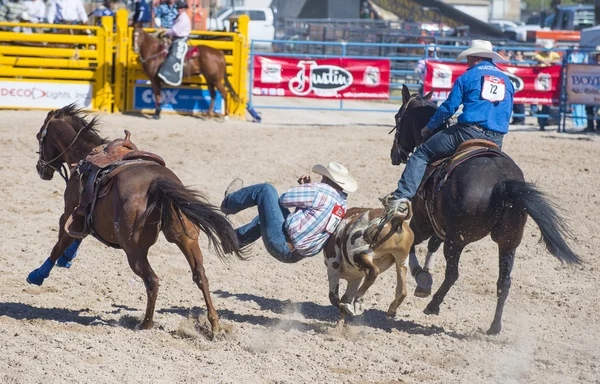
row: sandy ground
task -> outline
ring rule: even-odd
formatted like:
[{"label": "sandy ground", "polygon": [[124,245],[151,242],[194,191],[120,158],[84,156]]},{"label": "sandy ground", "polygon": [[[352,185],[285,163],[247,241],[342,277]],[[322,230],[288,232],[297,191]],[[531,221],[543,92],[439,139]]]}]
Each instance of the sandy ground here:
[{"label": "sandy ground", "polygon": [[[252,260],[223,265],[202,240],[213,298],[229,337],[224,342],[207,340],[205,306],[182,254],[162,237],[150,251],[151,264],[161,280],[153,331],[136,331],[133,326],[142,318],[146,300],[144,285],[132,272],[122,251],[109,249],[94,239],[86,239],[71,270],[56,268],[42,287],[27,285],[24,277],[46,259],[55,241],[64,185],[60,177],[44,182],[35,173],[37,143],[35,138],[46,112],[2,111],[0,117],[2,239],[0,255],[0,383],[484,383],[600,383],[600,292],[598,285],[600,230],[600,141],[591,136],[537,132],[533,126],[516,128],[505,140],[505,149],[525,171],[526,179],[535,182],[562,207],[576,237],[570,242],[586,263],[578,267],[564,267],[538,244],[539,231],[531,219],[517,254],[512,289],[505,308],[503,333],[495,337],[485,336],[496,306],[497,248],[489,238],[468,246],[463,254],[460,279],[448,295],[439,317],[422,314],[428,300],[413,297],[414,281],[409,281],[409,293],[395,320],[385,320],[385,312],[394,295],[395,272],[383,273],[364,299],[368,310],[342,330],[332,328],[338,313],[329,303],[326,272],[321,255],[287,266],[272,259],[258,242],[252,249]],[[265,110],[263,125],[237,121],[209,121],[191,117],[171,115],[158,122],[137,116],[101,115],[101,134],[111,138],[121,137],[124,128],[131,129],[133,141],[142,149],[160,154],[185,183],[201,191],[217,205],[231,178],[241,176],[247,184],[269,181],[282,192],[315,163],[336,160],[346,165],[359,181],[359,191],[350,197],[349,206],[378,206],[377,198],[393,190],[402,170],[388,161],[392,138],[388,133],[393,114]],[[441,283],[445,266],[440,253],[433,289]],[[252,218],[253,211],[231,217],[236,226]]]}]

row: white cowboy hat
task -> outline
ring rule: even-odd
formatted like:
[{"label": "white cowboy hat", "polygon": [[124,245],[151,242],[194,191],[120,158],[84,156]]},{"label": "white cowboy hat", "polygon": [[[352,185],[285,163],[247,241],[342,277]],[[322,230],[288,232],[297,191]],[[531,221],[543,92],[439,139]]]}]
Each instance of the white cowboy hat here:
[{"label": "white cowboy hat", "polygon": [[326,167],[320,164],[316,164],[312,169],[312,172],[326,177],[334,182],[339,186],[346,192],[355,192],[357,189],[357,182],[355,178],[350,175],[347,169],[342,165],[336,162],[330,162]]},{"label": "white cowboy hat", "polygon": [[494,51],[491,42],[484,40],[473,40],[469,48],[459,54],[456,60],[457,61],[464,59],[469,56],[474,56],[493,59],[494,60],[503,60],[505,59]]}]

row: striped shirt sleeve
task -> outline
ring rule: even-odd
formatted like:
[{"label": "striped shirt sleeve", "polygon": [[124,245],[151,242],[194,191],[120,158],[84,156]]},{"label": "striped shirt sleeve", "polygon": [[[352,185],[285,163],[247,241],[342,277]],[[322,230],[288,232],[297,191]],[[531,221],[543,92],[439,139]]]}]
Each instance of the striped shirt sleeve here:
[{"label": "striped shirt sleeve", "polygon": [[292,188],[287,191],[280,196],[280,204],[285,207],[289,208],[294,207],[305,209],[311,207],[317,194],[317,190],[313,184],[303,184],[297,187]]}]

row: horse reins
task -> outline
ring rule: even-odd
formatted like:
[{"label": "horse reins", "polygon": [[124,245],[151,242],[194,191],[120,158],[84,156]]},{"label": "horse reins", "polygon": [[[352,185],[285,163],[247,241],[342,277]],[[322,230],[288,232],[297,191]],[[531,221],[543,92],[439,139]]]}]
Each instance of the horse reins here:
[{"label": "horse reins", "polygon": [[[138,53],[138,60],[143,64],[144,64],[148,61],[153,59],[164,53],[168,53],[168,50],[166,50],[163,45],[163,49],[154,54],[147,58],[144,58],[141,53],[141,50],[138,44],[134,44],[137,46],[139,52]],[[139,32],[134,32],[134,38],[136,42],[137,43],[139,36]]]},{"label": "horse reins", "polygon": [[86,126],[79,130],[73,139],[65,149],[57,156],[51,160],[47,161],[43,159],[43,143],[48,131],[48,127],[51,121],[55,119],[53,114],[47,121],[44,126],[39,143],[39,157],[38,162],[43,170],[45,168],[50,168],[59,173],[61,177],[65,180],[65,183],[68,183],[68,176],[66,167],[64,161],[58,168],[50,164],[63,156],[69,149],[71,149],[77,140],[80,134],[84,131]]}]

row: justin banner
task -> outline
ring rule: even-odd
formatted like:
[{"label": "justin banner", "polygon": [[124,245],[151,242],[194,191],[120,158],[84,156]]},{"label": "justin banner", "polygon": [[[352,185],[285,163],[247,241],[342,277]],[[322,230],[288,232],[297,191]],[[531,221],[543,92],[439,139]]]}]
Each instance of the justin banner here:
[{"label": "justin banner", "polygon": [[300,97],[338,99],[389,99],[390,60],[371,60],[340,58],[330,59],[303,59],[275,57],[254,56],[254,76],[252,88],[253,95],[261,96]]},{"label": "justin banner", "polygon": [[566,83],[568,99],[568,103],[573,104],[600,105],[600,65],[572,64],[568,64],[567,73],[567,81]]},{"label": "justin banner", "polygon": [[[515,91],[514,103],[522,104],[558,105],[560,100],[561,82],[561,66],[557,65],[546,67],[518,66],[500,63],[494,64],[507,75],[513,84]],[[463,63],[452,63],[427,60],[424,87],[424,94],[434,90],[432,101],[444,101],[448,96],[456,79],[467,70],[467,65]]]}]

